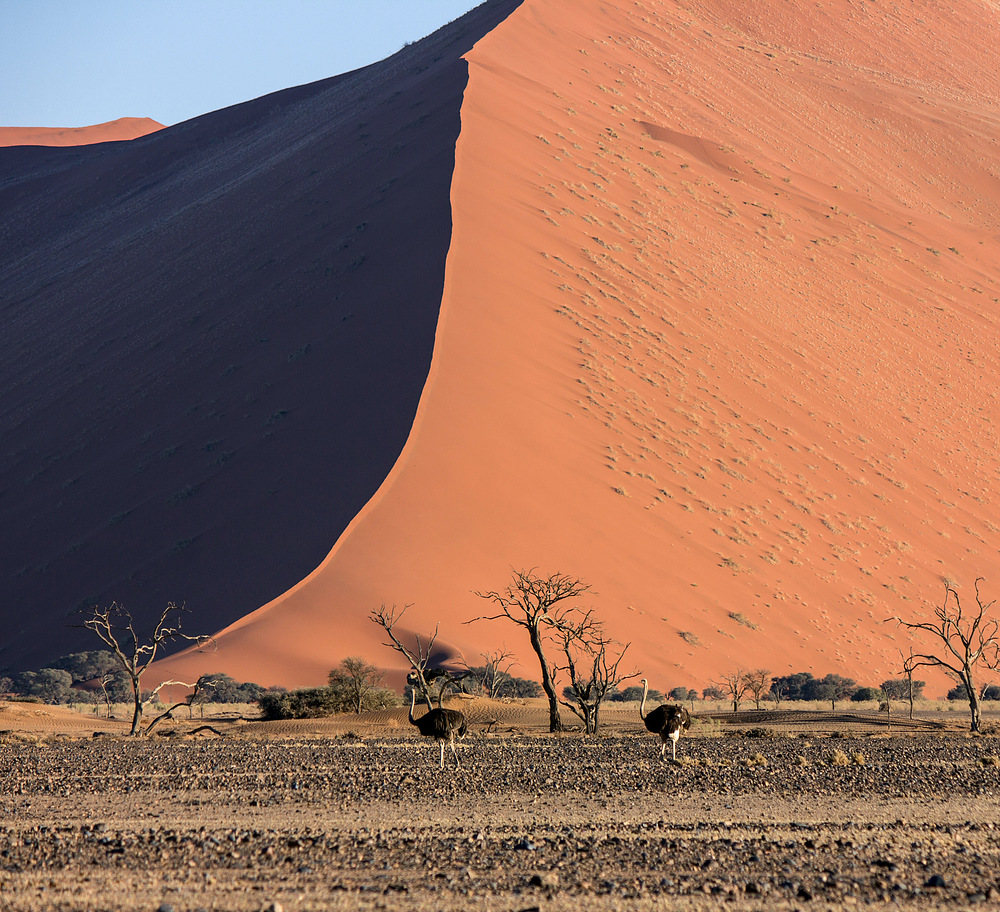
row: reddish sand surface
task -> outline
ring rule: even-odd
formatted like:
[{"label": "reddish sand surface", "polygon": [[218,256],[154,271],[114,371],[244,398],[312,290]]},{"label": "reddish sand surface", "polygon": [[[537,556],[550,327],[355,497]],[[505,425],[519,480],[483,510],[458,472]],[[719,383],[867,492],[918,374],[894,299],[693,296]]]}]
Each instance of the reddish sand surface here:
[{"label": "reddish sand surface", "polygon": [[150,118],[138,118],[127,117],[100,124],[73,128],[0,127],[0,147],[23,145],[54,146],[73,146],[134,139],[163,129],[163,125]]},{"label": "reddish sand surface", "polygon": [[577,575],[593,586],[588,599],[654,686],[703,685],[737,666],[847,674],[869,684],[897,675],[912,640],[885,618],[917,618],[941,602],[947,578],[971,601],[977,575],[990,599],[999,592],[996,513],[1000,182],[996,172],[1000,119],[1000,15],[993,4],[832,0],[803,7],[780,0],[527,0],[471,50],[452,190],[454,228],[431,370],[408,441],[392,472],[316,571],[293,589],[222,632],[212,655],[186,654],[167,662],[162,673],[183,677],[211,669],[266,683],[314,684],[344,655],[392,662],[367,614],[382,603],[409,606],[405,626],[425,634],[441,623],[441,637],[471,664],[502,641],[519,653],[521,674],[536,673],[522,633],[511,625],[471,621],[489,608],[473,591],[505,587],[512,567]]}]

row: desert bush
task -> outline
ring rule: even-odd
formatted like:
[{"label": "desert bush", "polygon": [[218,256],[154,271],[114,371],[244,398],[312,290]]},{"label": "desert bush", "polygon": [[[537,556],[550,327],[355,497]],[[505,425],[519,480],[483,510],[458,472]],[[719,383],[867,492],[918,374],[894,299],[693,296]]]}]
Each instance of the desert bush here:
[{"label": "desert bush", "polygon": [[357,657],[344,658],[339,667],[330,671],[328,678],[328,689],[332,691],[337,712],[353,712],[358,714],[388,707],[396,704],[395,694],[379,686],[384,676],[383,672],[375,666]]},{"label": "desert bush", "polygon": [[879,689],[871,687],[859,687],[850,697],[851,702],[882,702],[885,698],[884,693]]},{"label": "desert bush", "polygon": [[[910,695],[910,681],[906,678],[892,679],[882,682],[881,689],[889,700],[908,700]],[[923,690],[925,686],[925,681],[912,680],[912,695],[914,700],[918,700],[923,699]]]},{"label": "desert bush", "polygon": [[316,718],[338,713],[336,697],[328,686],[319,688],[307,688],[282,692],[268,692],[261,695],[258,700],[261,710],[262,718],[269,720]]},{"label": "desert bush", "polygon": [[857,683],[851,679],[834,674],[829,674],[820,679],[815,678],[810,672],[801,672],[790,675],[772,678],[770,694],[777,700],[804,700],[828,702],[835,708],[836,702],[850,698],[857,689]]},{"label": "desert bush", "polygon": [[52,704],[69,702],[70,698],[73,694],[71,687],[73,682],[72,675],[63,669],[49,668],[43,668],[36,672],[23,672],[15,679],[13,687],[14,691],[24,696],[37,697],[43,702]]},{"label": "desert bush", "polygon": [[250,682],[242,683],[236,681],[228,675],[223,673],[216,673],[203,676],[200,694],[196,702],[201,703],[213,702],[230,704],[235,703],[256,703],[265,690],[262,685]]},{"label": "desert bush", "polygon": [[700,737],[711,738],[718,738],[723,736],[722,725],[718,720],[702,716],[693,716],[691,722],[691,733]]},{"label": "desert bush", "polygon": [[[543,692],[540,684],[533,680],[504,673],[502,679],[495,687],[495,691],[498,697],[531,698],[541,696]],[[462,691],[470,694],[479,693],[488,693],[491,675],[495,674],[489,666],[475,666],[470,668],[471,676],[463,681],[461,687]],[[609,694],[608,699],[626,699],[619,694],[613,697]],[[641,688],[634,688],[640,691],[641,696]]]},{"label": "desert bush", "polygon": [[777,676],[772,679],[770,692],[778,700],[801,700],[814,699],[806,694],[816,679],[810,672],[802,672],[784,676]]},{"label": "desert bush", "polygon": [[[335,686],[304,688],[290,691],[274,690],[262,693],[257,700],[260,707],[262,719],[271,721],[278,720],[318,718],[355,711],[354,695]],[[398,700],[395,694],[388,690],[378,689],[366,694],[363,705],[365,711],[396,705]]]},{"label": "desert bush", "polygon": [[70,673],[74,683],[80,683],[94,681],[106,673],[119,671],[118,661],[112,651],[102,649],[86,651],[64,655],[52,663],[52,667],[62,669]]},{"label": "desert bush", "polygon": [[827,753],[826,760],[829,765],[836,766],[848,766],[851,762],[847,754],[841,750],[837,749]]},{"label": "desert bush", "polygon": [[968,693],[964,684],[960,683],[948,691],[946,698],[949,701],[964,701],[968,700]]}]

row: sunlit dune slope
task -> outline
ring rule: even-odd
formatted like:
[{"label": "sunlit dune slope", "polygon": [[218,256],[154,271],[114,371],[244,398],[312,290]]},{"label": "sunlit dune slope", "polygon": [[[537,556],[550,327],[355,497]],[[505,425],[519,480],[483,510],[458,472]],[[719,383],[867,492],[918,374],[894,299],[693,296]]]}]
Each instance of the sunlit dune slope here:
[{"label": "sunlit dune slope", "polygon": [[61,654],[100,645],[78,625],[77,606],[118,600],[143,624],[172,600],[194,612],[185,629],[219,629],[288,589],[314,569],[387,475],[407,438],[430,361],[451,231],[450,190],[467,65],[461,56],[517,3],[511,0],[471,14],[381,63],[336,78],[274,94],[122,143],[66,148],[0,148],[0,572],[0,669],[34,668]]},{"label": "sunlit dune slope", "polygon": [[0,147],[19,145],[58,146],[73,146],[134,139],[162,129],[163,125],[150,118],[140,118],[124,117],[105,123],[82,127],[62,128],[0,127]]},{"label": "sunlit dune slope", "polygon": [[998,281],[1000,12],[991,4],[849,2],[527,0],[471,51],[452,195],[454,226],[431,372],[407,446],[388,479],[310,578],[221,634],[217,653],[172,662],[171,674],[218,666],[244,679],[316,684],[339,658],[354,653],[392,663],[367,613],[381,603],[411,604],[405,624],[427,634],[440,620],[442,637],[475,665],[481,652],[504,641],[521,655],[520,674],[534,672],[523,636],[498,622],[463,625],[489,608],[473,591],[503,587],[513,566],[581,576],[613,635],[657,686],[704,685],[739,666],[842,673],[873,684],[896,674],[911,641],[884,618],[916,616],[940,602],[947,577],[971,600],[974,577],[987,576],[986,594],[999,595],[997,495]]}]

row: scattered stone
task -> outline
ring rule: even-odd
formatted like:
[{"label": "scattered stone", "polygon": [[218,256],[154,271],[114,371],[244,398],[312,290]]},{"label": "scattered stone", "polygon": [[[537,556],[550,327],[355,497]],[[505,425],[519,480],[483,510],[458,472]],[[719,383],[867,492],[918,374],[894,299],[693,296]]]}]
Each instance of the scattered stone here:
[{"label": "scattered stone", "polygon": [[546,888],[551,889],[557,889],[560,884],[560,878],[557,872],[550,871],[536,873],[529,879],[529,886]]}]

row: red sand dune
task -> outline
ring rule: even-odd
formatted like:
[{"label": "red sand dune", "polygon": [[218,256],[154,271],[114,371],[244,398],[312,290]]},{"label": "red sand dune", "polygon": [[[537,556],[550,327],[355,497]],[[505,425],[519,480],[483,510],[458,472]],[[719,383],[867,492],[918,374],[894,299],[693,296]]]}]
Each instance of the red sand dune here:
[{"label": "red sand dune", "polygon": [[468,67],[462,56],[518,3],[505,0],[483,7],[375,65],[198,117],[129,142],[62,148],[0,147],[0,531],[0,673],[43,667],[59,656],[98,645],[75,612],[82,605],[123,603],[143,629],[172,600],[192,610],[186,629],[218,630],[289,589],[314,569],[389,473],[408,436],[431,359],[452,227],[449,194]]},{"label": "red sand dune", "polygon": [[897,674],[911,639],[883,619],[919,616],[940,602],[946,577],[969,599],[977,575],[997,597],[997,433],[1000,188],[995,169],[1000,131],[1000,13],[985,4],[827,0],[805,7],[780,0],[527,0],[471,50],[451,194],[454,225],[431,369],[406,446],[389,476],[312,575],[222,632],[212,656],[189,653],[165,662],[161,673],[184,677],[212,669],[267,683],[314,684],[342,657],[354,654],[392,663],[367,613],[381,603],[408,604],[408,628],[440,633],[472,663],[501,640],[518,651],[521,675],[535,671],[520,631],[494,623],[464,624],[487,608],[472,590],[504,587],[512,566],[582,576],[613,637],[630,643],[630,660],[659,686],[702,685],[737,666],[847,674],[871,684]]},{"label": "red sand dune", "polygon": [[72,128],[0,127],[0,147],[24,145],[51,146],[75,146],[134,139],[163,129],[163,125],[150,118],[139,118],[125,117],[101,124]]},{"label": "red sand dune", "polygon": [[497,0],[379,65],[164,128],[133,143],[0,149],[0,528],[4,528],[0,668],[19,670],[96,643],[67,625],[80,602],[120,600],[139,614],[157,614],[168,597],[193,608],[187,630],[221,629],[216,652],[168,658],[157,673],[187,679],[209,670],[270,684],[316,684],[347,654],[397,666],[367,614],[381,603],[407,605],[406,628],[427,634],[440,622],[442,645],[473,663],[503,641],[518,652],[524,676],[536,671],[518,629],[472,620],[489,607],[473,591],[504,587],[513,567],[577,575],[592,585],[591,604],[655,687],[702,686],[737,666],[847,674],[869,684],[896,674],[911,640],[884,618],[928,613],[950,578],[970,600],[977,575],[996,597],[996,439],[998,267],[999,12],[982,4],[829,0],[805,8],[777,0]]}]

